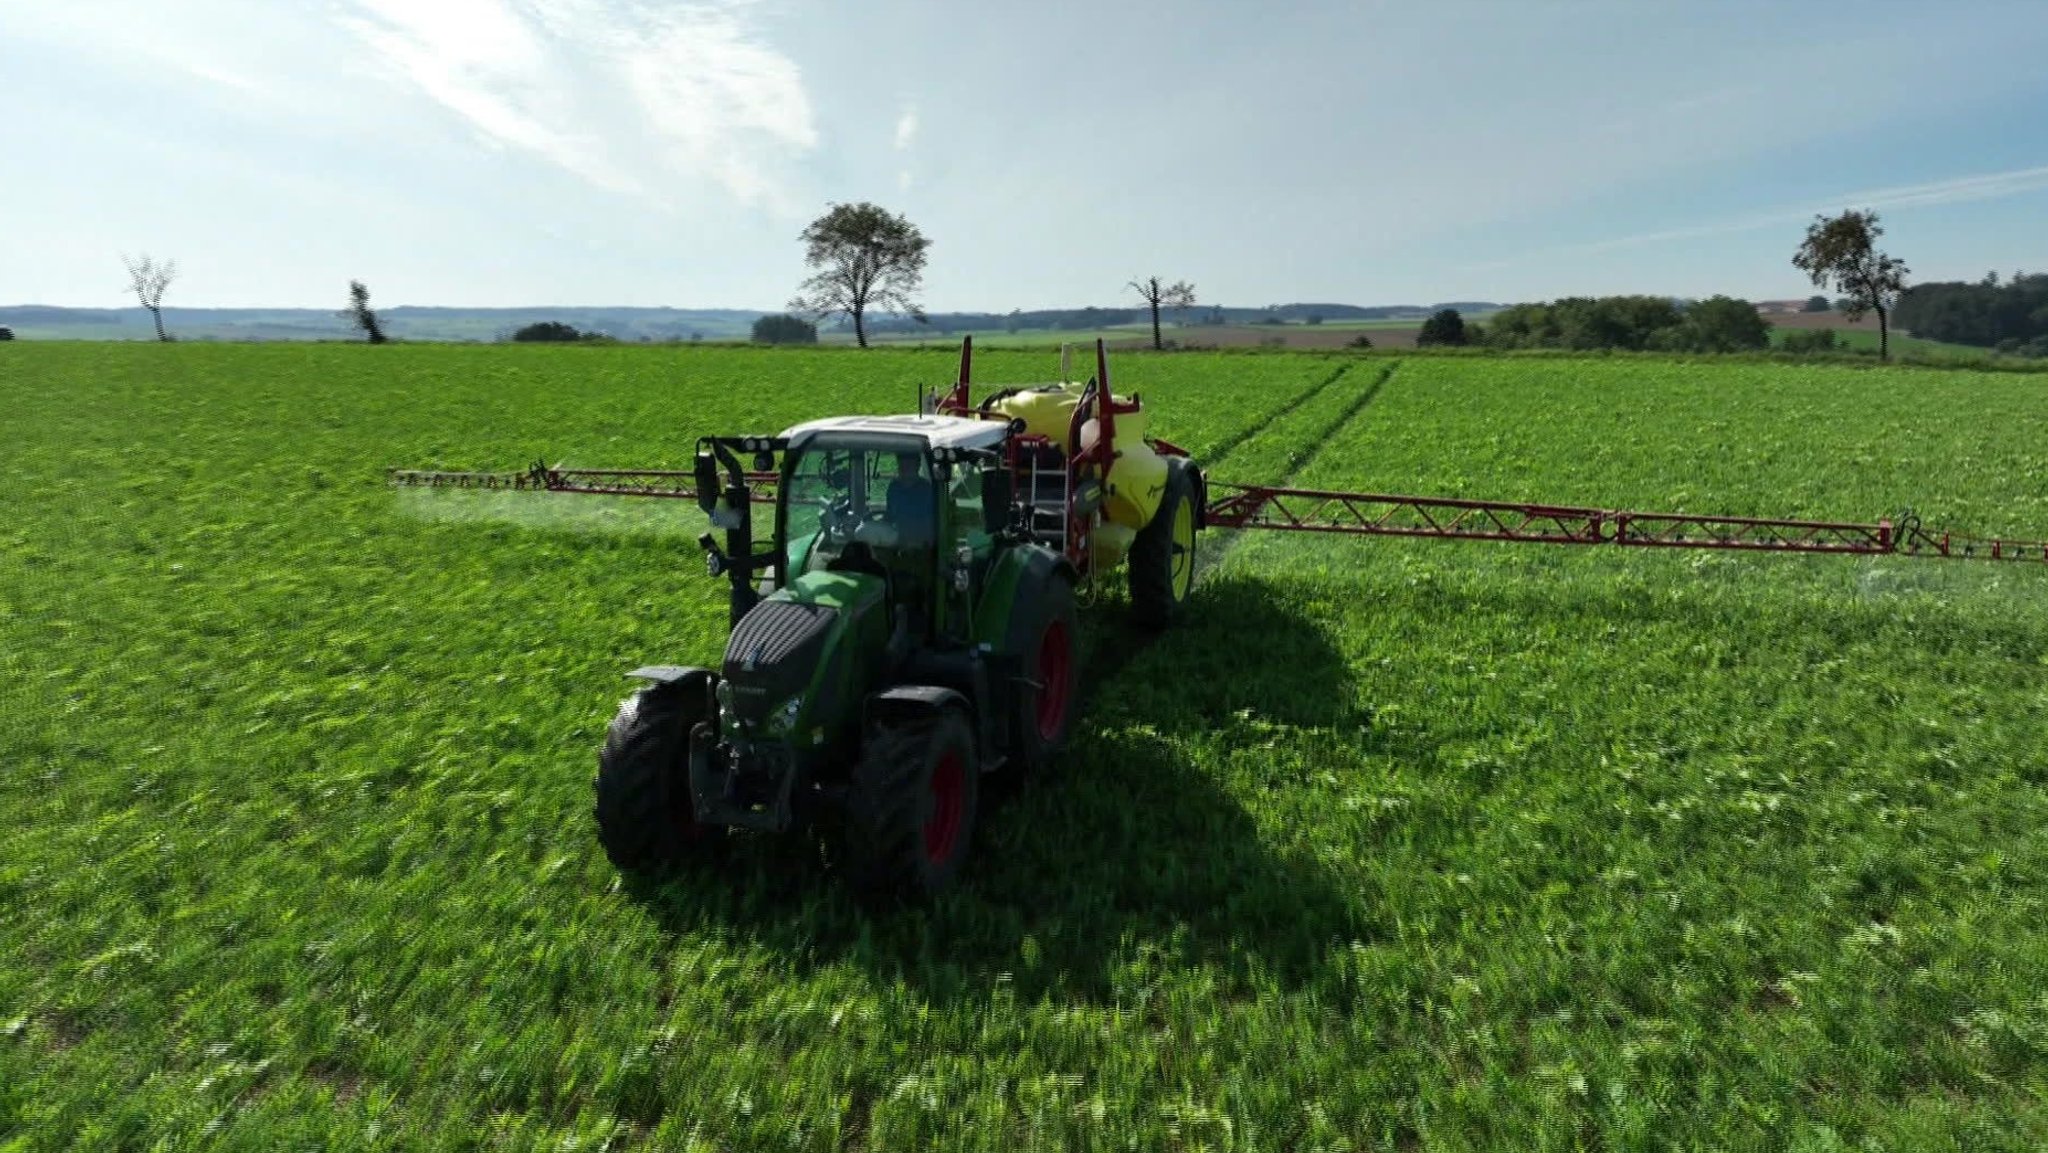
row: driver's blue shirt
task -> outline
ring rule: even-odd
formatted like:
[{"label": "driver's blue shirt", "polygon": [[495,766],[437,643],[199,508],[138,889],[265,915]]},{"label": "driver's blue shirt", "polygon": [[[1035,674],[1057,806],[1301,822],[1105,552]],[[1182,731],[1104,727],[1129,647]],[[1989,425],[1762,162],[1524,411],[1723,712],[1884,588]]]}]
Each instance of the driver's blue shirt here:
[{"label": "driver's blue shirt", "polygon": [[934,489],[930,482],[919,476],[897,477],[891,481],[887,491],[886,502],[887,517],[908,541],[922,541],[931,538],[934,513]]}]

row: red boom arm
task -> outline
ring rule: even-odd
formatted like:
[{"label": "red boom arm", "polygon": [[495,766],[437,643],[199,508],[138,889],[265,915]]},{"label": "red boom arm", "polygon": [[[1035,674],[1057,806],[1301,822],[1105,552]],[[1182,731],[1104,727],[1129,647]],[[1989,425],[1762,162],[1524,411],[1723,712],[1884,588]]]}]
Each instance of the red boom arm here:
[{"label": "red boom arm", "polygon": [[1209,527],[1591,545],[1877,555],[1900,553],[1943,557],[2048,562],[2048,542],[1969,537],[1924,529],[1911,514],[1873,524],[1607,510],[1587,507],[1232,485],[1213,481],[1205,521]]}]

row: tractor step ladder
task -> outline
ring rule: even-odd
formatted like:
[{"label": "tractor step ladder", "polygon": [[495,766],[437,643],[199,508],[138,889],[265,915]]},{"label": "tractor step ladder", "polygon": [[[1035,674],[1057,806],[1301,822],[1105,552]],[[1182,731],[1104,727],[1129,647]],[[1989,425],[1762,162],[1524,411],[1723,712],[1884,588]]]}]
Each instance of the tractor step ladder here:
[{"label": "tractor step ladder", "polygon": [[1066,462],[1056,450],[1040,446],[1031,451],[1029,468],[1025,476],[1024,499],[1029,511],[1029,528],[1034,538],[1054,549],[1063,549],[1066,540],[1069,514],[1069,489]]}]

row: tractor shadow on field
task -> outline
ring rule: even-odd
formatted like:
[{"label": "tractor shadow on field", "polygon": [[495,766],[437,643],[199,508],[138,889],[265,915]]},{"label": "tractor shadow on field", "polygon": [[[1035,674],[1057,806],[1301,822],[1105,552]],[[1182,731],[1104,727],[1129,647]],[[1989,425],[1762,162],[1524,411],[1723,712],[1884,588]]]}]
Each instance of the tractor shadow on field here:
[{"label": "tractor shadow on field", "polygon": [[962,884],[929,906],[863,904],[829,863],[836,835],[744,839],[731,862],[631,888],[671,932],[733,937],[779,953],[799,969],[853,962],[885,981],[902,980],[932,998],[985,998],[1003,987],[1018,996],[1123,1003],[1162,973],[1206,965],[1231,997],[1274,982],[1293,987],[1314,979],[1334,946],[1381,936],[1375,895],[1344,884],[1306,848],[1288,848],[1286,827],[1257,821],[1240,798],[1246,790],[1277,789],[1315,769],[1263,751],[1274,726],[1351,726],[1360,724],[1343,656],[1313,622],[1292,612],[1260,582],[1238,579],[1199,588],[1185,624],[1151,639],[1114,619],[1085,619],[1094,638],[1086,709],[1058,766],[1044,778],[985,793],[975,851]]}]

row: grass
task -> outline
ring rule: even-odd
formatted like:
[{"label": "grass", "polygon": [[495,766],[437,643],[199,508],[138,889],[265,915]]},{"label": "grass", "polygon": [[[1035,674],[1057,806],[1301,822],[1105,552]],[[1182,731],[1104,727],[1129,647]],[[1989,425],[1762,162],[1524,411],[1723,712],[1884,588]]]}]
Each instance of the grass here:
[{"label": "grass", "polygon": [[[1245,534],[1218,540],[1188,626],[1139,644],[1109,601],[1091,611],[1093,701],[1059,773],[1018,790],[987,817],[967,885],[930,908],[862,912],[806,839],[750,841],[727,868],[650,885],[617,877],[596,848],[588,816],[591,755],[633,663],[714,658],[724,628],[718,587],[698,575],[690,511],[389,492],[384,465],[679,464],[698,432],[766,430],[827,411],[894,410],[952,371],[948,353],[717,349],[21,346],[0,362],[14,445],[0,467],[17,500],[0,545],[0,1148],[1479,1148],[2032,1149],[2048,1140],[2048,953],[2039,929],[2048,888],[2048,625],[2039,609],[2046,571],[1923,561],[1659,554]],[[2039,394],[2023,376],[1878,369],[1612,361],[1179,356],[1119,359],[1118,388],[1143,390],[1159,433],[1195,448],[1220,478],[1862,520],[1909,501],[1956,528],[2041,532]],[[988,382],[1049,378],[1044,351],[977,358]]]},{"label": "grass", "polygon": [[[1924,339],[1895,331],[1889,335],[1889,349],[1894,356],[1911,354],[1929,358],[1983,359],[1996,355],[1994,350],[1974,346]],[[1879,333],[1874,330],[1855,328],[1835,328],[1837,348],[1874,353],[1880,348]],[[1771,348],[1782,347],[1789,335],[1802,329],[1773,326],[1769,332]]]}]

